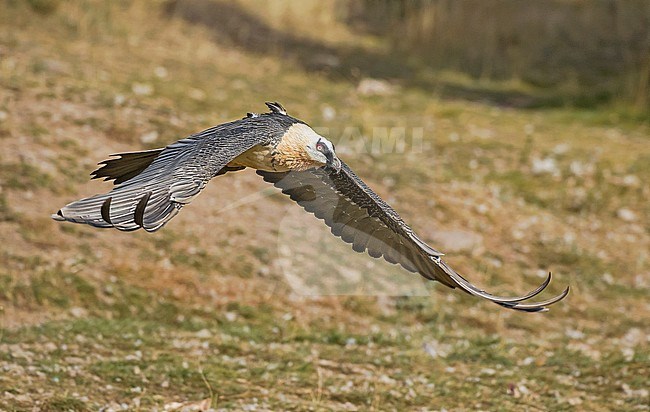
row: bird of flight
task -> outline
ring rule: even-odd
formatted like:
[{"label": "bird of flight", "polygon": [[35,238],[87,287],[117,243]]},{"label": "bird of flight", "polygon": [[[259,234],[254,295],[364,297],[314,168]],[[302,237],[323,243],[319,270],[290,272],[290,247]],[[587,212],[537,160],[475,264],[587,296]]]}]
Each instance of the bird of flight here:
[{"label": "bird of flight", "polygon": [[356,252],[366,252],[374,258],[382,257],[387,261],[453,288],[457,287],[472,295],[486,299],[505,308],[529,312],[538,312],[563,299],[568,293],[568,287],[559,295],[541,302],[528,302],[548,286],[551,275],[535,290],[520,297],[499,297],[477,288],[441,260],[443,254],[422,241],[394,210],[364,183],[336,154],[332,143],[318,134],[305,123],[288,115],[281,104],[266,102],[270,112],[262,114],[248,113],[245,118],[213,127],[159,149],[118,154],[100,163],[101,167],[90,174],[94,177],[113,181],[115,186],[110,192],[75,201],[65,206],[52,216],[55,220],[82,223],[101,228],[116,228],[127,232],[141,228],[151,232],[160,229],[186,205],[193,200],[213,177],[250,167],[267,182],[271,183],[309,212],[325,222],[333,234],[352,246]]}]

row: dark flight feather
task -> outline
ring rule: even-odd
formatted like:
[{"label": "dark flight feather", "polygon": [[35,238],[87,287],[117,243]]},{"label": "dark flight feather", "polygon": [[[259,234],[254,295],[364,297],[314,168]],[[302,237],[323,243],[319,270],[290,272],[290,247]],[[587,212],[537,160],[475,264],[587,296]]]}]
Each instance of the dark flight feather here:
[{"label": "dark flight feather", "polygon": [[164,149],[157,149],[138,152],[121,153],[110,155],[119,157],[103,161],[98,164],[103,165],[91,173],[92,179],[104,178],[104,181],[113,180],[116,185],[124,182],[136,176],[146,169]]}]

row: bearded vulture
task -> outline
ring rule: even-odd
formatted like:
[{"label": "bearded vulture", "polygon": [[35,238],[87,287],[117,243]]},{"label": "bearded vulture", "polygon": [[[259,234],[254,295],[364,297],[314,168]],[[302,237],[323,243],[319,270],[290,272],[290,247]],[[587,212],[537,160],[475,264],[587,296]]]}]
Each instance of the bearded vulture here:
[{"label": "bearded vulture", "polygon": [[453,288],[457,287],[472,295],[486,299],[508,309],[530,312],[538,312],[563,299],[568,293],[568,287],[559,295],[545,301],[530,303],[526,302],[546,288],[551,279],[551,275],[534,291],[519,297],[501,297],[485,292],[470,283],[442,260],[443,254],[422,241],[397,213],[361,180],[335,153],[334,144],[318,134],[304,122],[288,115],[281,104],[266,102],[270,112],[263,114],[249,113],[245,118],[216,126],[178,141],[164,148],[119,154],[100,163],[101,167],[90,174],[94,177],[113,181],[115,187],[109,192],[69,203],[52,216],[54,220],[82,223],[101,228],[116,228],[127,232],[141,228],[150,232],[160,229],[186,205],[192,201],[213,177],[250,167],[267,182],[271,183],[307,211],[323,221],[335,236],[350,244],[356,252],[366,252],[374,258],[382,257],[387,261]]}]

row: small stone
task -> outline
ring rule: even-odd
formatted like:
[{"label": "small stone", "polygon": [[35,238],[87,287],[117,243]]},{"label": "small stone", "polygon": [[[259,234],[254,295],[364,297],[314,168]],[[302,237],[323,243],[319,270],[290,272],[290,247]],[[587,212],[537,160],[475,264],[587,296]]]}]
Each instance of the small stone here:
[{"label": "small stone", "polygon": [[565,332],[565,334],[568,338],[573,339],[579,340],[584,338],[585,334],[584,333],[580,331],[575,329],[567,328]]},{"label": "small stone", "polygon": [[637,216],[635,212],[627,208],[622,208],[617,211],[617,217],[622,220],[628,222],[632,222],[636,220]]},{"label": "small stone", "polygon": [[212,333],[207,329],[203,329],[199,331],[198,331],[195,336],[198,338],[206,339],[212,337]]},{"label": "small stone", "polygon": [[570,405],[575,406],[579,405],[583,403],[582,399],[579,397],[570,397],[572,398],[568,398],[567,401]]},{"label": "small stone", "polygon": [[625,383],[620,386],[627,397],[632,397],[645,398],[649,397],[650,393],[647,389],[633,389],[626,383]]},{"label": "small stone", "polygon": [[325,121],[329,121],[333,120],[336,116],[336,110],[330,106],[325,106],[322,110],[322,116]]},{"label": "small stone", "polygon": [[65,62],[53,59],[47,59],[43,62],[47,71],[51,73],[60,74],[69,74],[70,70],[69,65]]},{"label": "small stone", "polygon": [[575,160],[570,163],[569,169],[572,174],[577,177],[582,177],[586,174],[585,171],[586,169],[585,164],[579,161]]},{"label": "small stone", "polygon": [[611,285],[615,283],[615,281],[611,273],[604,273],[602,277],[603,280],[606,284]]},{"label": "small stone", "polygon": [[125,96],[121,94],[118,94],[114,96],[113,102],[115,106],[119,106],[123,105],[126,101],[126,97]]},{"label": "small stone", "polygon": [[525,357],[520,363],[520,365],[527,366],[532,364],[535,360],[535,358],[533,357]]},{"label": "small stone", "polygon": [[628,330],[626,334],[622,338],[622,343],[628,347],[635,346],[642,344],[645,342],[650,342],[650,335],[645,335],[641,329],[635,327]]},{"label": "small stone", "polygon": [[552,150],[554,154],[558,155],[562,155],[567,153],[569,151],[570,147],[570,145],[566,143],[562,143],[557,145],[552,149]]},{"label": "small stone", "polygon": [[140,139],[141,143],[145,144],[149,144],[155,142],[158,138],[159,134],[156,130],[146,133],[140,137]]},{"label": "small stone", "polygon": [[72,316],[76,318],[81,318],[87,316],[88,313],[86,309],[79,307],[74,307],[69,310],[69,311]]},{"label": "small stone", "polygon": [[635,354],[635,350],[631,348],[621,348],[621,352],[627,362],[631,362],[633,359]]},{"label": "small stone", "polygon": [[148,96],[152,94],[153,94],[153,88],[154,87],[149,84],[143,83],[133,83],[131,88],[133,93],[140,96]]},{"label": "small stone", "polygon": [[182,403],[178,402],[170,402],[172,403],[165,404],[164,407],[164,411],[173,411],[178,410],[184,406]]},{"label": "small stone", "polygon": [[552,157],[547,157],[542,159],[538,158],[533,158],[531,168],[531,170],[534,175],[549,174],[555,175],[559,173],[559,169],[557,163]]},{"label": "small stone", "polygon": [[483,203],[479,204],[475,207],[475,208],[477,212],[478,213],[482,215],[486,215],[489,211],[490,210],[489,206]]},{"label": "small stone", "polygon": [[622,182],[623,186],[630,187],[638,187],[642,184],[638,176],[634,175],[627,175],[623,177]]},{"label": "small stone", "polygon": [[261,266],[258,271],[258,275],[262,277],[266,277],[270,275],[271,271],[271,268],[267,266]]},{"label": "small stone", "polygon": [[482,139],[489,139],[494,137],[495,136],[495,132],[491,129],[478,127],[472,124],[469,125],[470,133],[473,137],[476,137]]},{"label": "small stone", "polygon": [[423,344],[423,348],[426,353],[433,358],[446,358],[451,350],[450,345],[446,344],[442,344],[436,340],[432,340]]},{"label": "small stone", "polygon": [[521,383],[517,385],[518,391],[519,389],[520,393],[526,395],[530,393],[530,390],[523,384]]},{"label": "small stone", "polygon": [[19,402],[24,403],[32,403],[33,401],[33,400],[29,395],[25,394],[19,394],[14,396],[14,399]]},{"label": "small stone", "polygon": [[529,123],[524,126],[524,133],[528,136],[532,135],[533,134],[535,130],[535,126],[532,124]]},{"label": "small stone", "polygon": [[357,91],[359,94],[367,96],[380,95],[380,96],[393,94],[395,91],[395,87],[389,83],[385,81],[377,79],[367,78],[362,79],[357,87]]},{"label": "small stone", "polygon": [[462,230],[457,230],[441,231],[443,230],[430,233],[430,237],[432,238],[434,244],[440,245],[440,250],[444,252],[475,252],[482,249],[483,237],[479,234],[473,232]]},{"label": "small stone", "polygon": [[204,101],[206,98],[206,93],[202,90],[194,88],[193,88],[189,90],[188,95],[188,96],[194,100],[199,101]]},{"label": "small stone", "polygon": [[154,75],[159,78],[162,79],[166,78],[168,76],[168,72],[166,68],[162,66],[157,66],[154,70]]},{"label": "small stone", "polygon": [[84,364],[85,360],[79,357],[71,356],[67,357],[64,358],[64,359],[67,364],[76,365]]},{"label": "small stone", "polygon": [[333,54],[327,53],[319,53],[314,55],[311,62],[311,65],[317,68],[336,68],[341,65],[341,61],[339,57]]}]

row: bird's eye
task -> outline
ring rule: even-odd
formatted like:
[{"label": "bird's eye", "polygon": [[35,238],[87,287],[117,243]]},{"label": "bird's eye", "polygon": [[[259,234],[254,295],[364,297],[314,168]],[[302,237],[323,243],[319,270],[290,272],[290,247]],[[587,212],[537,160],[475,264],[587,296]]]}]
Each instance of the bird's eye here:
[{"label": "bird's eye", "polygon": [[316,145],[316,149],[319,151],[323,152],[325,151],[325,147],[324,144],[320,143],[317,143]]}]

